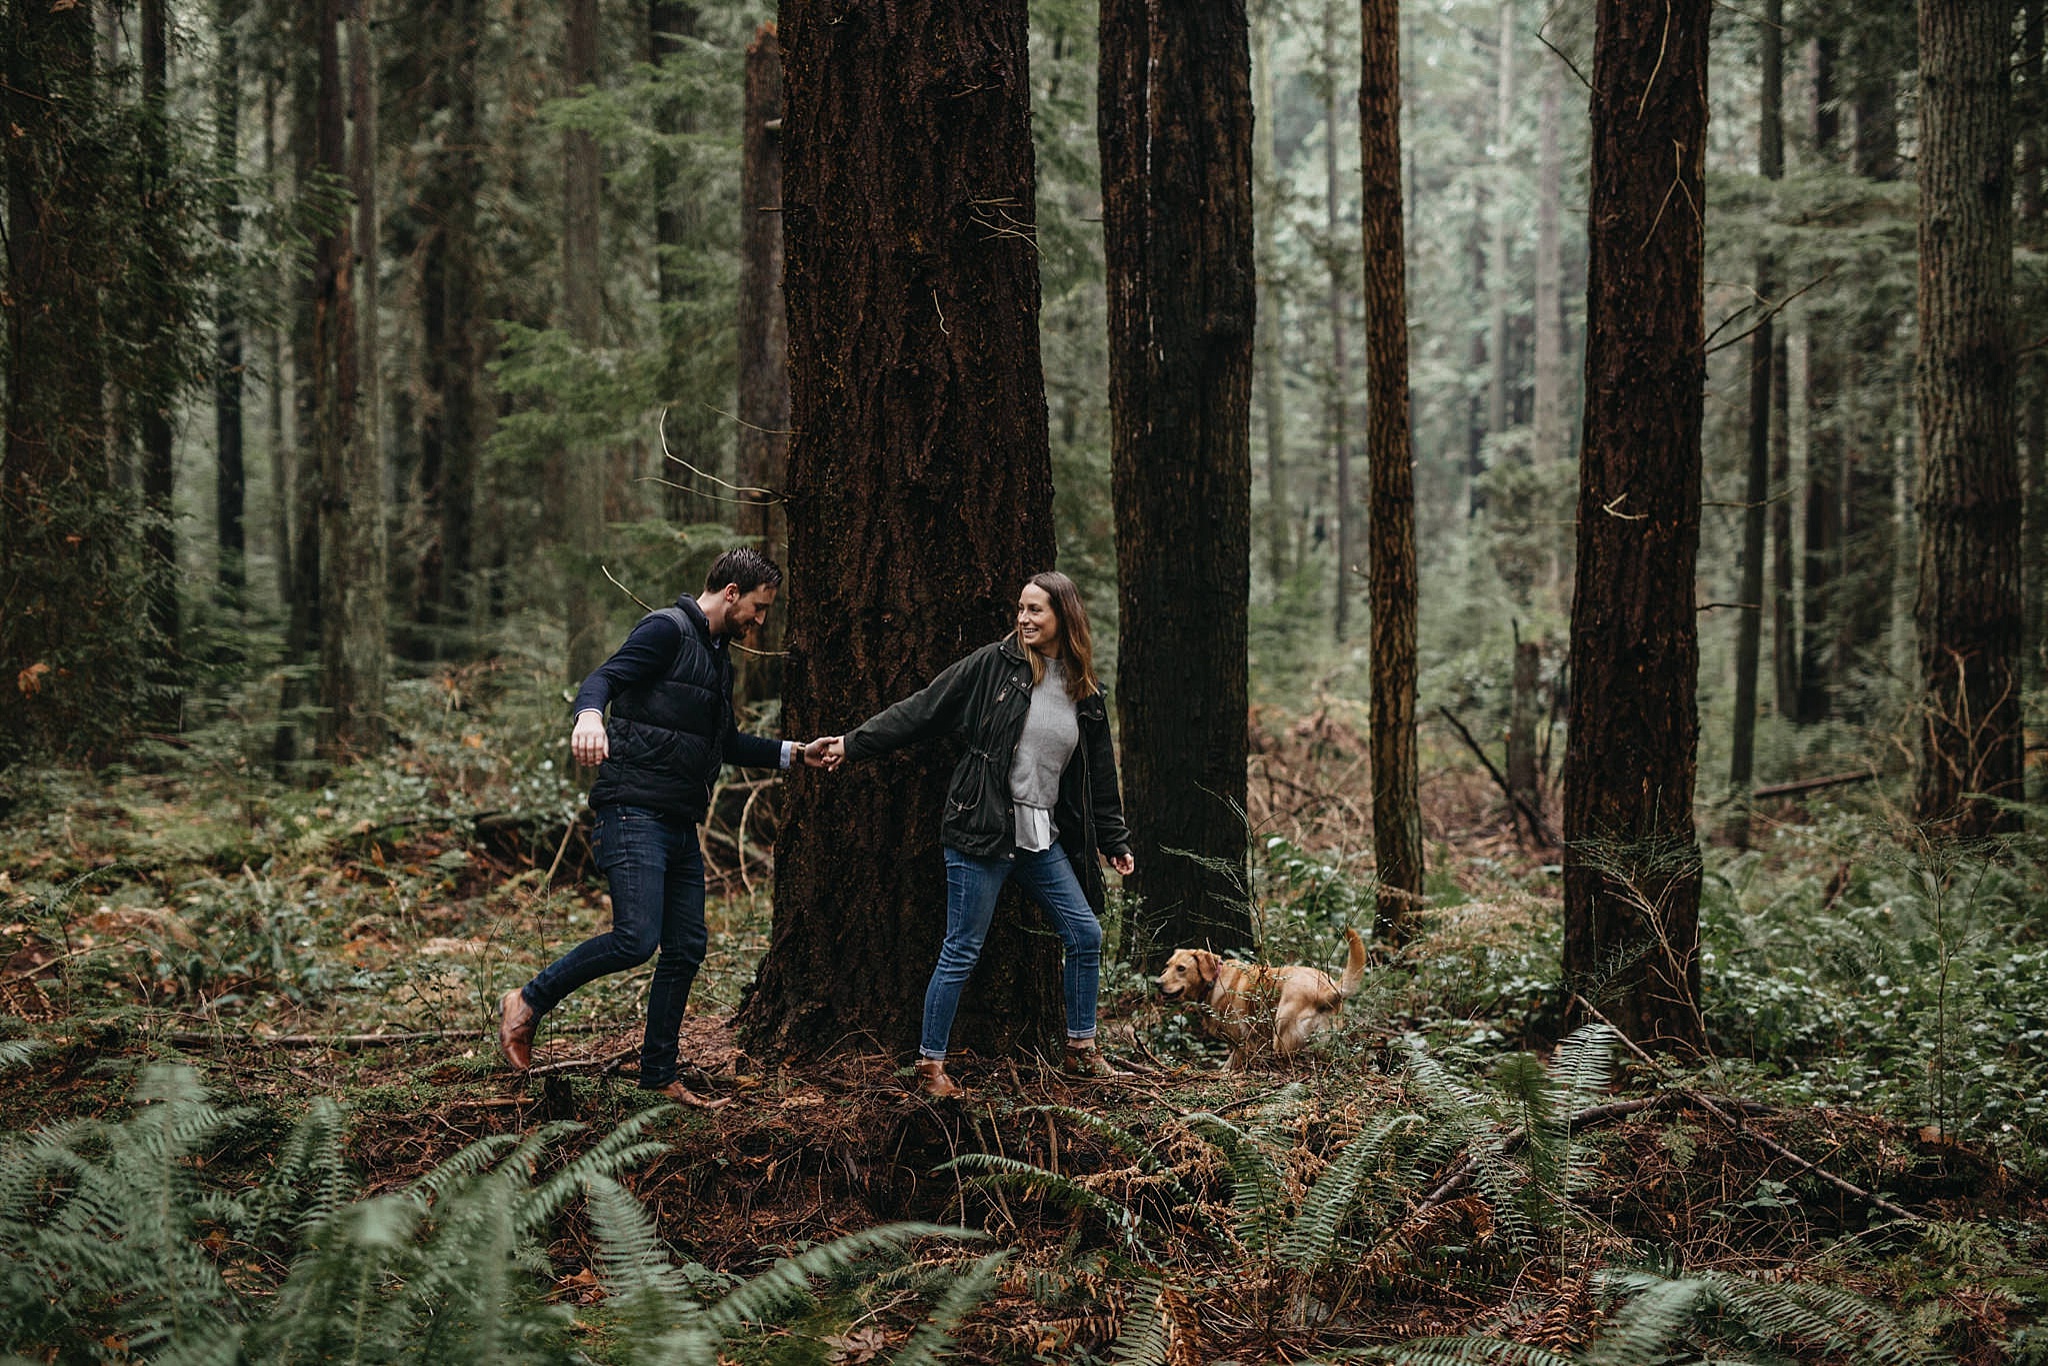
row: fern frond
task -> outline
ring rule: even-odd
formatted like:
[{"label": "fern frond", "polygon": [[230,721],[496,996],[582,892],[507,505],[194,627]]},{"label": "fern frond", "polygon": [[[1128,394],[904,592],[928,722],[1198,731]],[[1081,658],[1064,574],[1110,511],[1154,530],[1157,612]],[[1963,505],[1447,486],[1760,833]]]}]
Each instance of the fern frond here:
[{"label": "fern frond", "polygon": [[585,1182],[590,1220],[599,1242],[598,1256],[604,1287],[609,1295],[622,1299],[644,1297],[678,1317],[691,1306],[690,1286],[674,1264],[653,1220],[638,1200],[610,1176],[590,1176]]},{"label": "fern frond", "polygon": [[668,1144],[639,1137],[645,1129],[677,1112],[678,1107],[664,1104],[629,1117],[595,1144],[562,1167],[532,1192],[521,1208],[522,1227],[535,1229],[557,1215],[571,1196],[596,1177],[615,1177],[625,1169],[642,1164],[670,1151]]},{"label": "fern frond", "polygon": [[1357,1349],[1314,1359],[1304,1366],[1321,1366],[1325,1363],[1372,1361],[1390,1363],[1394,1366],[1579,1366],[1575,1358],[1538,1347],[1495,1338],[1474,1335],[1419,1338],[1395,1345]]},{"label": "fern frond", "polygon": [[1666,1359],[1698,1315],[1718,1298],[1710,1281],[1697,1277],[1670,1279],[1644,1275],[1635,1282],[1643,1288],[1611,1317],[1605,1329],[1583,1354],[1584,1366],[1648,1366]]},{"label": "fern frond", "polygon": [[1806,1283],[1774,1284],[1708,1271],[1700,1276],[1715,1287],[1726,1310],[1759,1336],[1776,1341],[1790,1340],[1876,1366],[1922,1366],[1932,1355],[1923,1344],[1915,1341],[1892,1315],[1863,1297],[1842,1289]]},{"label": "fern frond", "polygon": [[[293,1128],[279,1149],[277,1160],[254,1192],[247,1198],[244,1237],[254,1243],[288,1231],[294,1224],[303,1227],[325,1222],[344,1206],[356,1187],[345,1161],[346,1115],[330,1098],[320,1097]],[[303,1206],[303,1215],[292,1218]]]},{"label": "fern frond", "polygon": [[890,1366],[937,1366],[945,1349],[951,1345],[953,1332],[965,1316],[984,1301],[996,1283],[998,1273],[1010,1254],[1003,1251],[983,1256],[971,1269],[954,1277],[935,1310],[914,1332],[904,1346],[891,1360]]},{"label": "fern frond", "polygon": [[971,1230],[928,1224],[907,1222],[888,1224],[851,1234],[808,1249],[796,1257],[784,1259],[755,1276],[697,1317],[701,1326],[724,1333],[745,1325],[769,1321],[775,1314],[802,1306],[810,1301],[811,1278],[844,1270],[876,1251],[897,1249],[926,1237],[977,1238],[983,1236]]},{"label": "fern frond", "polygon": [[1239,1216],[1239,1235],[1246,1248],[1256,1254],[1271,1249],[1285,1215],[1286,1185],[1281,1171],[1266,1147],[1257,1138],[1213,1113],[1199,1112],[1186,1117],[1187,1124],[1222,1153],[1233,1175],[1233,1208]]},{"label": "fern frond", "polygon": [[1060,1174],[1020,1160],[989,1153],[964,1153],[935,1169],[939,1172],[955,1171],[971,1173],[974,1184],[998,1185],[1029,1195],[1057,1199],[1072,1208],[1085,1209],[1100,1214],[1109,1225],[1120,1232],[1133,1255],[1149,1260],[1149,1252],[1141,1236],[1142,1224],[1133,1210]]},{"label": "fern frond", "polygon": [[406,1195],[425,1204],[434,1203],[450,1188],[473,1177],[492,1166],[509,1151],[520,1145],[521,1135],[514,1133],[490,1135],[471,1143],[416,1179],[405,1188]]},{"label": "fern frond", "polygon": [[1595,1022],[1581,1027],[1559,1043],[1551,1059],[1548,1070],[1555,1085],[1563,1090],[1567,1104],[1559,1107],[1567,1112],[1575,1111],[1606,1091],[1612,1080],[1616,1033],[1609,1025]]},{"label": "fern frond", "polygon": [[1133,1159],[1143,1171],[1150,1173],[1160,1170],[1166,1165],[1158,1156],[1151,1146],[1124,1128],[1098,1115],[1073,1107],[1061,1105],[1041,1105],[1027,1108],[1023,1113],[1041,1113],[1057,1117],[1096,1136],[1113,1149]]},{"label": "fern frond", "polygon": [[0,1041],[0,1072],[21,1066],[25,1066],[30,1058],[44,1047],[41,1041],[36,1039],[9,1039]]},{"label": "fern frond", "polygon": [[1112,1346],[1111,1357],[1112,1366],[1169,1366],[1169,1345],[1166,1319],[1162,1303],[1163,1284],[1158,1279],[1149,1278],[1139,1283],[1139,1293],[1132,1295],[1119,1335]]},{"label": "fern frond", "polygon": [[1376,1123],[1353,1139],[1322,1174],[1304,1199],[1301,1208],[1280,1243],[1279,1256],[1283,1262],[1303,1270],[1317,1268],[1328,1258],[1341,1225],[1357,1201],[1359,1189],[1369,1172],[1383,1163],[1390,1145],[1403,1130],[1422,1121],[1417,1114],[1382,1116]]}]

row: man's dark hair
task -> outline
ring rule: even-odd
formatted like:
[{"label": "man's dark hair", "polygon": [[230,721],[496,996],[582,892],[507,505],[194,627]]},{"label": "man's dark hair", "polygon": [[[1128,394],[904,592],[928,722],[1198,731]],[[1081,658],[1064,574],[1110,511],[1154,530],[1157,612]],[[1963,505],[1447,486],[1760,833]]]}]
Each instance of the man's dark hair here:
[{"label": "man's dark hair", "polygon": [[723,552],[712,564],[706,578],[705,592],[721,591],[728,585],[735,586],[743,596],[763,586],[779,588],[783,576],[781,568],[769,557],[752,547],[735,547]]}]

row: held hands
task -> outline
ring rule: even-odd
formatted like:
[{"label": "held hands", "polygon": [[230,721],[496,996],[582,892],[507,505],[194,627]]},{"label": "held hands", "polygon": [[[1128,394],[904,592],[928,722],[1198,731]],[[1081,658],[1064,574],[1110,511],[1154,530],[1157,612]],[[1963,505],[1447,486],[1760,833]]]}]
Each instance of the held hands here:
[{"label": "held hands", "polygon": [[577,716],[571,739],[572,755],[577,763],[589,767],[595,767],[609,757],[608,737],[601,713],[591,710],[582,712]]},{"label": "held hands", "polygon": [[1135,868],[1135,860],[1133,855],[1128,852],[1120,855],[1104,856],[1107,863],[1121,875],[1128,876],[1132,874]]},{"label": "held hands", "polygon": [[835,770],[846,760],[846,750],[843,737],[833,736],[814,739],[803,746],[804,762],[811,767]]}]

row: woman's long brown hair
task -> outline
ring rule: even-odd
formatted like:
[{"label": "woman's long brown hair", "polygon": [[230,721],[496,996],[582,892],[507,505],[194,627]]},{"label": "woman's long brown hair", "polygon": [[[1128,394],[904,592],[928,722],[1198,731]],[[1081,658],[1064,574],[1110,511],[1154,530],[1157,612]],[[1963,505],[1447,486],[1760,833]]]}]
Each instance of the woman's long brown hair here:
[{"label": "woman's long brown hair", "polygon": [[[1099,693],[1102,689],[1093,666],[1092,635],[1084,603],[1077,587],[1069,577],[1056,571],[1046,571],[1033,576],[1025,586],[1037,586],[1048,595],[1059,629],[1060,653],[1067,666],[1067,688],[1070,697],[1076,701]],[[1043,681],[1045,670],[1044,657],[1019,641],[1019,645],[1030,664],[1034,686]]]}]

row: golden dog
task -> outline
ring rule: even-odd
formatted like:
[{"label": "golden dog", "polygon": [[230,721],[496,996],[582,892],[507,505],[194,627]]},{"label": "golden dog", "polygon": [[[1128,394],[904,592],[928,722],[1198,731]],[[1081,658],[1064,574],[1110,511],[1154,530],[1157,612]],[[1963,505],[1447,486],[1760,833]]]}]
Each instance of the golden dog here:
[{"label": "golden dog", "polygon": [[1320,969],[1302,965],[1267,967],[1224,958],[1206,949],[1176,949],[1154,983],[1168,1001],[1198,1003],[1206,1008],[1201,1012],[1205,1031],[1229,1043],[1231,1069],[1245,1071],[1251,1052],[1266,1045],[1265,1021],[1271,1019],[1271,1048],[1282,1059],[1295,1055],[1341,1008],[1362,980],[1366,957],[1364,943],[1356,930],[1346,927],[1349,958],[1340,981]]}]

